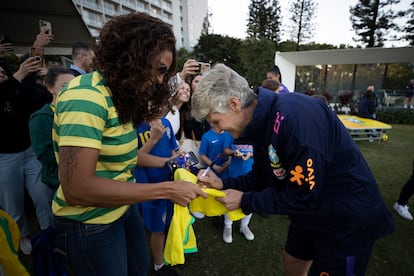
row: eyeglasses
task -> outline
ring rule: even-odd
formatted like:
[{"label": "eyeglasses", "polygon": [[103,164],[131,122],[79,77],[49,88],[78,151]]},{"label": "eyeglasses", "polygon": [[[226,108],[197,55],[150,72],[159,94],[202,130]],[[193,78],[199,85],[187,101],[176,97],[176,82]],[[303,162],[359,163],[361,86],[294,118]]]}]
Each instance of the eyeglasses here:
[{"label": "eyeglasses", "polygon": [[162,65],[158,67],[157,70],[158,74],[160,75],[164,75],[168,74],[169,71],[166,65]]}]

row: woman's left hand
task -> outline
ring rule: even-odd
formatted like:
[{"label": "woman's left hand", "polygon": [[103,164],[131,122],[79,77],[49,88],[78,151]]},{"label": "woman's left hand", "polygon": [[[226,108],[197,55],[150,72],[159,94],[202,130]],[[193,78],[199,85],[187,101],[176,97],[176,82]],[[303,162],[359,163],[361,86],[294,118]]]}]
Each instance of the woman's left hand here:
[{"label": "woman's left hand", "polygon": [[232,189],[228,189],[223,191],[226,195],[227,196],[221,197],[217,197],[216,200],[223,204],[229,211],[234,210],[240,208],[241,204],[241,200],[243,195],[243,192],[236,190]]}]

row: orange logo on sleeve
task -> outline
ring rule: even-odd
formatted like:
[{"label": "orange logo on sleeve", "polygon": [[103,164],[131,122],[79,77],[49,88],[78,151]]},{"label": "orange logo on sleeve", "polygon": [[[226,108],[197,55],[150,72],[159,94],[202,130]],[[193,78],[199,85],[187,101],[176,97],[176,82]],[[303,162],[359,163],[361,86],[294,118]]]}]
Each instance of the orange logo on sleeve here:
[{"label": "orange logo on sleeve", "polygon": [[302,185],[302,180],[300,180],[305,178],[303,174],[302,175],[303,169],[301,166],[297,165],[295,168],[295,170],[291,170],[290,172],[292,175],[292,177],[290,179],[291,182],[297,182],[298,185]]},{"label": "orange logo on sleeve", "polygon": [[298,165],[295,166],[294,170],[291,170],[290,173],[292,176],[289,181],[293,183],[296,182],[296,184],[300,186],[303,185],[302,180],[306,183],[308,183],[310,187],[310,190],[312,190],[316,184],[315,179],[313,164],[313,159],[309,158],[306,163],[306,176],[305,178],[304,170],[302,166]]},{"label": "orange logo on sleeve", "polygon": [[309,183],[310,187],[310,190],[312,190],[315,184],[315,178],[313,166],[313,160],[309,158],[307,161],[307,173],[308,171],[307,178],[304,180]]}]

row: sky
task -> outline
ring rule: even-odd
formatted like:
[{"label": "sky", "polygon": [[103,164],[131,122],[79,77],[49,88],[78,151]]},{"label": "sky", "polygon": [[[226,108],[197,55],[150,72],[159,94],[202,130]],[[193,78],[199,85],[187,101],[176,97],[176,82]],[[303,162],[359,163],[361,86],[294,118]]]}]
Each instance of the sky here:
[{"label": "sky", "polygon": [[[342,44],[355,46],[356,45],[352,38],[355,34],[351,25],[349,9],[356,4],[359,0],[317,0],[314,2],[318,3],[315,19],[315,29],[312,41],[319,43],[327,43],[338,46]],[[226,35],[237,38],[245,38],[246,34],[248,13],[248,6],[252,0],[208,0],[209,11],[212,15],[211,20],[212,32],[216,34]],[[287,0],[280,0],[282,20],[282,25],[289,21],[289,17],[290,13],[288,11],[291,1]],[[402,0],[397,9],[409,7],[411,0]],[[283,36],[282,40],[287,39],[289,37]],[[387,46],[403,46],[392,44]]]}]

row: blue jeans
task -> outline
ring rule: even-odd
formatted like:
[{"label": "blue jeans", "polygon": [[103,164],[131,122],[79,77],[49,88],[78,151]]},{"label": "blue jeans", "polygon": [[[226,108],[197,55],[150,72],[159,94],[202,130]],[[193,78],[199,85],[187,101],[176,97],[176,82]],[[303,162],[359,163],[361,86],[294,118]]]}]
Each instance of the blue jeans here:
[{"label": "blue jeans", "polygon": [[146,238],[143,224],[136,205],[131,205],[127,212],[120,218],[114,222],[109,224],[86,224],[70,220],[55,217],[54,224],[54,229],[57,233],[56,247],[58,251],[66,253],[68,259],[69,265],[74,271],[77,276],[89,276],[93,275],[102,276],[109,276],[146,275],[149,261]]},{"label": "blue jeans", "polygon": [[41,180],[41,164],[37,159],[31,147],[24,151],[16,153],[0,153],[0,205],[13,219],[19,226],[22,238],[30,235],[30,227],[25,213],[25,209],[24,205],[25,201],[25,187],[35,207],[38,221],[41,229],[46,229],[51,223],[52,218],[51,205],[51,195],[52,191]]}]

